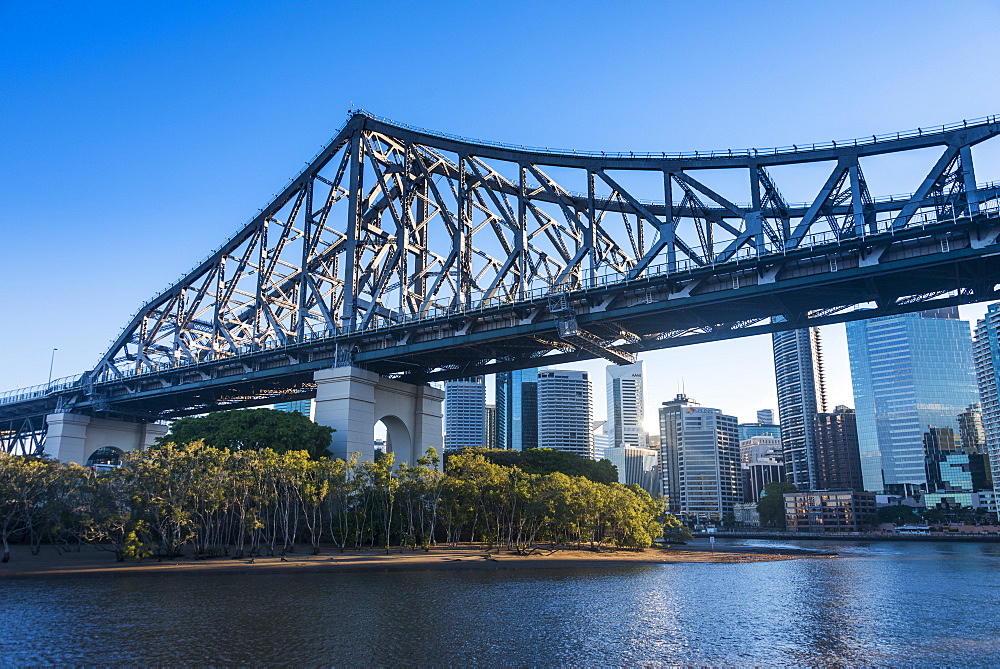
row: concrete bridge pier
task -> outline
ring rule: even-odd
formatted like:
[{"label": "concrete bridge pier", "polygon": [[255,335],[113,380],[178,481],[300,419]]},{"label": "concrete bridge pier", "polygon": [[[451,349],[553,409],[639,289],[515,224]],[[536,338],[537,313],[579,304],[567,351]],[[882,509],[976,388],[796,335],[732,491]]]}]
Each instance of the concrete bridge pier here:
[{"label": "concrete bridge pier", "polygon": [[157,438],[166,434],[168,426],[149,423],[136,423],[103,419],[75,413],[58,413],[47,415],[46,420],[48,426],[44,446],[45,453],[61,461],[85,465],[91,458],[125,453],[129,451],[145,449],[153,444]]},{"label": "concrete bridge pier", "polygon": [[313,375],[317,385],[314,419],[317,423],[334,428],[331,450],[334,457],[346,459],[354,452],[360,452],[362,459],[374,459],[374,427],[380,419],[385,425],[387,433],[387,450],[394,454],[396,463],[405,462],[412,464],[425,453],[428,447],[434,447],[440,456],[443,450],[442,415],[443,391],[427,386],[411,384],[382,377],[374,372],[352,367],[342,367],[318,371]]}]

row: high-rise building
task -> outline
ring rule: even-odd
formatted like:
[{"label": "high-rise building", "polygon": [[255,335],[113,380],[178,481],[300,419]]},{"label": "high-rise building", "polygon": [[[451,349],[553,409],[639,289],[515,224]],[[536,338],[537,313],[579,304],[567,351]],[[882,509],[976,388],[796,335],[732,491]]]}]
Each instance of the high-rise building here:
[{"label": "high-rise building", "polygon": [[609,365],[606,369],[607,422],[605,426],[606,432],[612,436],[612,446],[626,445],[638,448],[645,447],[645,435],[643,427],[644,411],[644,383],[643,379],[644,365],[642,361],[627,365]]},{"label": "high-rise building", "polygon": [[485,410],[485,440],[487,448],[493,449],[498,447],[496,439],[497,434],[496,419],[496,405],[487,404]]},{"label": "high-rise building", "polygon": [[957,308],[952,307],[909,314],[894,315],[847,323],[846,330],[856,409],[861,468],[865,490],[904,496],[935,492],[941,484],[938,464],[943,454],[961,448],[961,428],[959,416],[978,400],[973,364],[969,323],[959,319]]},{"label": "high-rise building", "polygon": [[819,490],[850,489],[860,491],[864,490],[859,451],[856,417],[855,410],[843,405],[838,405],[833,413],[817,413],[814,417],[813,427],[816,451],[816,483]]},{"label": "high-rise building", "polygon": [[572,370],[546,370],[537,373],[538,447],[573,452],[583,457],[592,459],[594,455],[592,437],[592,402],[590,380],[587,372]]},{"label": "high-rise building", "polygon": [[660,462],[662,474],[663,493],[667,498],[671,512],[697,520],[720,519],[724,514],[732,512],[735,504],[742,502],[742,475],[740,465],[740,451],[736,417],[722,414],[719,409],[703,407],[683,394],[678,394],[673,401],[664,402],[659,410],[660,432]]},{"label": "high-rise building", "polygon": [[773,333],[772,338],[779,413],[786,473],[786,480],[794,484],[801,490],[813,489],[816,485],[815,466],[815,451],[812,426],[814,414],[826,411],[825,385],[820,333],[817,327]]},{"label": "high-rise building", "polygon": [[287,412],[297,412],[308,418],[312,419],[312,405],[313,401],[310,399],[302,399],[293,401],[274,404],[272,409]]},{"label": "high-rise building", "polygon": [[774,411],[770,409],[766,409],[762,410],[757,410],[757,422],[761,424],[774,424]]},{"label": "high-rise building", "polygon": [[496,448],[512,450],[523,450],[538,447],[538,369],[528,369],[497,373],[495,377],[496,389]]},{"label": "high-rise building", "polygon": [[659,454],[654,450],[634,447],[626,446],[609,447],[604,450],[604,457],[617,467],[618,473],[618,482],[624,484],[633,484],[638,485],[655,497],[660,494],[660,477],[658,464]]},{"label": "high-rise building", "polygon": [[992,471],[991,476],[995,492],[994,499],[1000,498],[1000,394],[998,390],[1000,386],[1000,303],[990,304],[984,318],[977,322],[974,341],[974,362],[981,405],[981,418],[983,426],[986,449]]},{"label": "high-rise building", "polygon": [[458,450],[464,448],[485,446],[486,440],[485,432],[486,418],[486,389],[484,380],[481,376],[445,382],[445,433],[444,446],[446,451]]}]

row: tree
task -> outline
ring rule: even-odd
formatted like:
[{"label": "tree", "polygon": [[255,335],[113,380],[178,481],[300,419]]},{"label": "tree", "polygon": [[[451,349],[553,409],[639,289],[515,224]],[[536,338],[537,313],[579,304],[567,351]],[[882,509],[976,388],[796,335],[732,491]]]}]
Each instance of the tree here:
[{"label": "tree", "polygon": [[784,482],[774,482],[766,485],[757,506],[762,526],[785,529],[786,525],[783,495],[787,493],[799,492],[795,484]]},{"label": "tree", "polygon": [[663,538],[666,543],[684,543],[693,539],[693,536],[685,525],[672,514],[666,514],[662,517],[663,527]]},{"label": "tree", "polygon": [[534,448],[521,451],[499,449],[471,448],[464,451],[480,454],[492,463],[508,467],[516,467],[526,474],[548,475],[557,472],[573,477],[582,476],[596,483],[610,484],[618,481],[617,468],[608,460],[595,461],[573,453],[546,448]]},{"label": "tree", "polygon": [[60,469],[60,465],[54,461],[32,456],[16,456],[0,451],[0,541],[3,550],[2,563],[10,560],[9,543],[15,535],[27,533],[32,554],[37,555],[41,540],[58,502],[57,493]]},{"label": "tree", "polygon": [[301,414],[265,409],[214,412],[202,417],[182,418],[174,422],[168,434],[158,440],[159,446],[170,442],[182,444],[200,440],[209,446],[234,450],[259,450],[268,448],[280,454],[292,451],[305,450],[314,458],[330,456],[329,449],[333,428],[318,425]]},{"label": "tree", "polygon": [[138,543],[137,529],[141,521],[137,520],[133,511],[130,471],[124,468],[117,468],[100,475],[92,474],[89,478],[86,494],[86,513],[80,520],[82,537],[99,548],[113,551],[118,562],[123,562],[128,557],[141,557],[141,552],[134,549],[130,553],[128,549],[130,542],[134,544]]},{"label": "tree", "polygon": [[912,507],[905,505],[892,505],[879,508],[876,513],[876,523],[892,523],[898,525],[910,524],[919,520],[919,518]]}]

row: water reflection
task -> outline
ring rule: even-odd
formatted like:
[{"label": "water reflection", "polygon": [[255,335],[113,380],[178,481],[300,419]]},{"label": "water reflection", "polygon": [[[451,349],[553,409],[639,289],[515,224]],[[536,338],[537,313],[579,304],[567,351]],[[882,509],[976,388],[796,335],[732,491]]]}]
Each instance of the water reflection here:
[{"label": "water reflection", "polygon": [[[652,565],[613,569],[233,576],[229,575],[99,578],[68,580],[8,581],[0,584],[5,609],[0,633],[0,664],[350,664],[354,665],[511,664],[901,664],[995,664],[1000,662],[1000,642],[994,633],[1000,592],[1000,546],[993,544],[877,544],[836,546],[846,557],[730,565]],[[803,542],[802,547],[823,548],[827,545]]]}]

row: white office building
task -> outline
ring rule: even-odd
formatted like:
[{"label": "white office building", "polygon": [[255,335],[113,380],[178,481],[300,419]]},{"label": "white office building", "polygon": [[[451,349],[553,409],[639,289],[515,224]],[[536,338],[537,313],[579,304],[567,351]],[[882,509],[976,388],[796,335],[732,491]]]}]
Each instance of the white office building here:
[{"label": "white office building", "polygon": [[737,422],[736,417],[723,414],[719,409],[703,407],[683,394],[678,394],[674,400],[667,402],[659,409],[660,429],[660,461],[663,489],[671,512],[696,521],[701,520],[721,519],[724,514],[732,512],[734,505],[743,501],[742,478]]},{"label": "white office building", "polygon": [[470,447],[482,447],[486,445],[486,389],[483,376],[445,382],[445,435],[444,444],[446,450],[457,450]]},{"label": "white office building", "polygon": [[538,371],[538,447],[572,452],[587,458],[594,458],[592,432],[592,397],[588,372],[572,370],[545,370]]},{"label": "white office building", "polygon": [[613,446],[627,445],[636,448],[646,447],[643,425],[644,413],[644,363],[640,361],[629,365],[609,365],[606,370],[607,423],[604,430],[610,435]]},{"label": "white office building", "polygon": [[754,436],[740,441],[740,458],[742,464],[747,465],[762,461],[767,461],[772,464],[783,464],[783,457],[782,442],[780,438],[768,436]]}]

